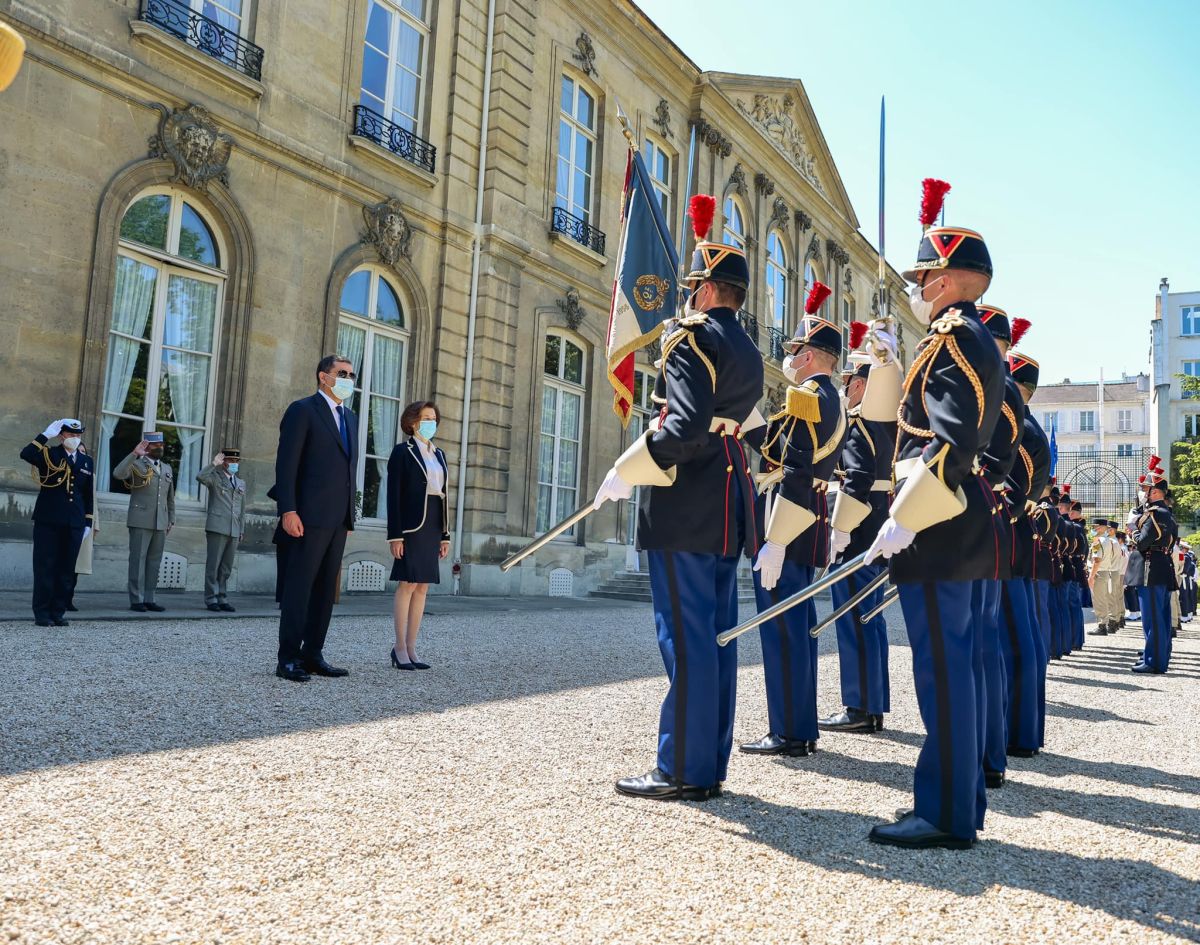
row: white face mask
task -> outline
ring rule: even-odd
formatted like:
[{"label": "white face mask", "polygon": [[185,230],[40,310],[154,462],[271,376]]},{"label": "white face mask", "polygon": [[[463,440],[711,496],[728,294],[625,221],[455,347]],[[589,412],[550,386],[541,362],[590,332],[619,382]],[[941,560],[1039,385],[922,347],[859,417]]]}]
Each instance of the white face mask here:
[{"label": "white face mask", "polygon": [[63,439],[63,446],[69,451],[75,451],[79,446],[81,442],[81,438],[77,437],[68,437]]},{"label": "white face mask", "polygon": [[697,299],[702,290],[702,286],[689,294],[685,302],[684,309],[684,317],[689,317],[697,314],[701,314],[703,310],[693,307],[693,301]]},{"label": "white face mask", "polygon": [[799,355],[789,355],[782,361],[782,372],[790,383],[795,384],[799,382],[799,369],[797,363],[801,356]]},{"label": "white face mask", "polygon": [[352,396],[354,392],[354,382],[348,378],[337,378],[332,388],[332,393],[335,398],[344,403],[348,401]]},{"label": "white face mask", "polygon": [[940,293],[932,300],[928,301],[923,298],[924,287],[920,285],[914,285],[908,289],[910,307],[914,315],[920,322],[927,324],[931,322],[934,312],[934,304],[945,292]]}]

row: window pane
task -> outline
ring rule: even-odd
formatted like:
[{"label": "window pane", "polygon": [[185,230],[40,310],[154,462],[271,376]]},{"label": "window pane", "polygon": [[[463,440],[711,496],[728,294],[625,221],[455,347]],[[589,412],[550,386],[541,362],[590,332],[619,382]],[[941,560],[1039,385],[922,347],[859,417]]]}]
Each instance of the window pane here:
[{"label": "window pane", "polygon": [[388,52],[390,47],[391,15],[387,9],[373,0],[369,0],[368,9],[368,20],[366,34],[366,42],[384,52]]},{"label": "window pane", "polygon": [[[558,520],[564,518],[576,509],[576,491],[573,489],[559,489],[557,492],[557,506],[555,518]],[[573,537],[575,532],[573,527],[568,532],[564,533],[564,537]]]},{"label": "window pane", "polygon": [[340,300],[340,308],[344,311],[351,312],[366,317],[367,313],[370,281],[370,272],[366,270],[361,270],[354,273],[345,281]]},{"label": "window pane", "polygon": [[163,340],[164,345],[208,353],[212,353],[215,325],[217,288],[215,284],[172,274],[169,278]]},{"label": "window pane", "polygon": [[583,384],[583,352],[579,347],[568,341],[564,341],[565,366],[563,375],[566,380],[579,384]]},{"label": "window pane", "polygon": [[150,345],[117,336],[110,336],[103,404],[103,410],[143,417],[145,413],[145,397]]},{"label": "window pane", "polygon": [[578,108],[576,113],[576,117],[579,123],[590,129],[593,128],[594,110],[594,101],[591,95],[580,87],[578,94]]},{"label": "window pane", "polygon": [[[559,430],[560,437],[573,441],[578,441],[580,437],[580,410],[581,396],[563,391],[560,399],[561,409],[561,416]],[[565,443],[560,446],[560,450],[565,447]]]},{"label": "window pane", "polygon": [[179,239],[179,256],[217,268],[220,264],[216,246],[216,242],[209,227],[195,210],[185,202],[183,206]]},{"label": "window pane", "polygon": [[557,335],[548,335],[546,341],[544,357],[544,373],[553,376],[558,376],[559,372],[559,364],[561,340]]},{"label": "window pane", "polygon": [[401,4],[402,8],[414,16],[422,20],[425,18],[425,0],[402,0]]},{"label": "window pane", "polygon": [[156,418],[161,422],[169,422],[202,427],[206,422],[210,365],[212,360],[207,356],[164,349],[162,353]]},{"label": "window pane", "polygon": [[[582,134],[578,134],[575,139],[574,162],[577,172],[581,174],[590,175],[592,162],[592,141]],[[576,199],[581,198],[577,192]]]},{"label": "window pane", "polygon": [[578,449],[578,445],[564,440],[559,447],[559,458],[556,482],[561,486],[573,487],[576,482]]},{"label": "window pane", "polygon": [[568,114],[573,114],[574,83],[569,77],[563,76],[560,97],[560,106],[562,111]]},{"label": "window pane", "polygon": [[[541,430],[542,434],[555,434],[557,429],[556,418],[556,407],[557,403],[556,390],[546,385],[543,389]],[[548,475],[545,481],[550,481]]]},{"label": "window pane", "polygon": [[378,282],[375,319],[396,327],[403,327],[403,317],[401,307],[398,298],[388,283],[380,278]]},{"label": "window pane", "polygon": [[544,483],[553,483],[553,477],[554,437],[543,433],[540,437],[538,471],[538,481]]},{"label": "window pane", "polygon": [[398,47],[396,55],[396,62],[418,76],[421,70],[422,34],[407,23],[401,21],[399,26]]},{"label": "window pane", "polygon": [[145,423],[140,419],[135,420],[104,415],[101,421],[101,432],[96,470],[99,479],[98,488],[116,493],[128,494],[129,490],[124,483],[111,476],[112,471],[119,462],[132,452],[135,446],[141,441]]},{"label": "window pane", "polygon": [[539,486],[535,530],[540,533],[547,531],[552,524],[551,517],[551,509],[552,487],[548,485]]},{"label": "window pane", "polygon": [[386,518],[386,462],[381,463],[374,458],[368,457],[364,463],[364,474],[362,490],[362,517],[367,518]]},{"label": "window pane", "polygon": [[148,340],[151,332],[151,314],[154,301],[158,270],[154,267],[125,256],[118,256],[116,269],[111,327],[113,331]]},{"label": "window pane", "polygon": [[645,375],[640,371],[635,371],[633,387],[633,405],[638,406],[643,405],[643,401],[645,382]]},{"label": "window pane", "polygon": [[339,323],[337,341],[337,352],[348,359],[352,365],[354,373],[358,376],[361,383],[363,360],[367,334],[366,329],[344,323]]},{"label": "window pane", "polygon": [[176,494],[177,498],[196,500],[200,497],[196,477],[206,462],[204,455],[204,430],[182,429],[167,425],[159,424],[159,430],[164,436],[164,461],[170,464],[174,470]]},{"label": "window pane", "polygon": [[370,379],[362,381],[374,392],[397,398],[401,397],[404,362],[404,343],[398,339],[379,334],[374,337],[372,366]]},{"label": "window pane", "polygon": [[570,178],[571,170],[569,162],[565,159],[560,157],[557,163],[556,186],[556,198],[555,205],[563,209],[569,209]]},{"label": "window pane", "polygon": [[364,52],[362,88],[381,101],[385,98],[387,77],[387,58],[379,52],[368,47]]},{"label": "window pane", "polygon": [[[378,396],[369,397],[367,433],[367,440],[365,452],[368,456],[376,456],[389,457],[397,441],[398,422],[400,414],[400,405],[398,401]],[[374,465],[368,460],[367,467]]]},{"label": "window pane", "polygon": [[168,195],[151,195],[143,198],[134,203],[126,212],[121,224],[120,237],[149,246],[165,250],[171,199]]}]

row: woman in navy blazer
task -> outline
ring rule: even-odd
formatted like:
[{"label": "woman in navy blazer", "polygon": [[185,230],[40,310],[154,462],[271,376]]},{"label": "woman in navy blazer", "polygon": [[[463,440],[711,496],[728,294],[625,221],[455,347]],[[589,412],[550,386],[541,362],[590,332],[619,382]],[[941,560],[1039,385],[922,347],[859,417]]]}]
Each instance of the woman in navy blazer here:
[{"label": "woman in navy blazer", "polygon": [[439,561],[449,554],[450,543],[447,495],[448,467],[443,451],[432,443],[441,414],[433,401],[417,401],[406,407],[401,417],[401,428],[410,438],[396,445],[388,461],[387,502],[388,538],[394,561],[390,579],[398,582],[394,600],[395,645],[391,652],[391,665],[402,670],[428,669],[429,665],[417,660],[415,648],[429,585],[440,583]]}]

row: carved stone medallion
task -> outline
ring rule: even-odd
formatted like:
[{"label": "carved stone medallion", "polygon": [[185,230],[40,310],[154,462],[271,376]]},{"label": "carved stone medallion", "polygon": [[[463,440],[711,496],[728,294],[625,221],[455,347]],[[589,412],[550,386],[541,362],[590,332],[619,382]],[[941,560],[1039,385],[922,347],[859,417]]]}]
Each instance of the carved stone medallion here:
[{"label": "carved stone medallion", "polygon": [[562,313],[569,328],[574,331],[579,329],[584,317],[584,311],[580,302],[578,290],[573,287],[568,287],[564,298],[556,299],[556,304]]},{"label": "carved stone medallion", "polygon": [[590,76],[596,75],[595,60],[596,52],[590,36],[585,31],[580,33],[576,41],[576,52],[572,54],[572,58],[580,63],[580,67],[584,74]]},{"label": "carved stone medallion", "polygon": [[790,93],[781,99],[764,94],[754,94],[752,105],[747,106],[740,98],[736,103],[740,111],[760,128],[769,140],[785,154],[805,179],[819,191],[824,192],[815,168],[815,158],[804,134],[791,113],[795,102]]},{"label": "carved stone medallion", "polygon": [[761,196],[769,196],[773,194],[775,189],[775,184],[765,173],[759,172],[754,176],[754,181],[756,192]]},{"label": "carved stone medallion", "polygon": [[669,139],[673,137],[669,124],[670,118],[669,103],[664,97],[658,103],[653,121],[660,133],[663,137]]},{"label": "carved stone medallion", "polygon": [[175,174],[171,179],[173,183],[181,183],[200,191],[205,191],[210,181],[215,179],[228,186],[228,162],[235,142],[231,136],[220,131],[203,105],[191,105],[184,109],[170,110],[160,104],[155,106],[162,114],[158,131],[150,140],[150,157],[170,159],[175,167]]},{"label": "carved stone medallion", "polygon": [[411,242],[413,231],[403,212],[401,202],[396,198],[392,198],[377,205],[364,207],[363,214],[366,230],[361,237],[361,241],[375,248],[382,262],[393,267],[400,258],[411,259]]},{"label": "carved stone medallion", "polygon": [[789,209],[785,200],[781,197],[776,197],[773,206],[772,214],[769,222],[782,227],[786,226],[789,216]]},{"label": "carved stone medallion", "polygon": [[739,195],[746,196],[748,191],[744,168],[739,161],[735,166],[729,178],[729,183]]}]

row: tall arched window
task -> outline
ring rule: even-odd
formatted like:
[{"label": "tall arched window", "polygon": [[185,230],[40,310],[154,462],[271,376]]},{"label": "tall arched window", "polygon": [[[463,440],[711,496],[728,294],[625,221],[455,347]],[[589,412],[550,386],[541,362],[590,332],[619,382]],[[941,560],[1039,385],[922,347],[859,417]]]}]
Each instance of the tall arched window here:
[{"label": "tall arched window", "polygon": [[746,230],[744,213],[734,196],[726,197],[723,207],[723,213],[724,219],[722,240],[725,244],[736,246],[745,250],[745,236]]},{"label": "tall arched window", "polygon": [[597,134],[596,129],[597,116],[596,101],[593,95],[572,77],[565,75],[561,77],[559,129],[557,152],[555,205],[586,223],[590,223],[594,208],[593,189],[594,161]]},{"label": "tall arched window", "polygon": [[[538,464],[538,493],[535,531],[541,534],[576,509],[579,484],[583,415],[583,406],[586,396],[586,367],[583,349],[563,334],[551,332],[546,335],[544,350],[544,370]],[[574,537],[574,528],[563,536]]]},{"label": "tall arched window", "polygon": [[356,396],[351,405],[358,416],[359,467],[356,480],[362,495],[362,517],[368,519],[386,518],[387,463],[394,446],[403,436],[398,423],[404,406],[405,372],[408,337],[402,304],[396,290],[378,268],[368,266],[358,268],[345,280],[340,297],[337,351],[351,360],[357,377]]},{"label": "tall arched window", "polygon": [[[648,371],[639,368],[635,369],[631,421],[629,427],[630,442],[645,433],[656,411],[652,398],[655,388],[656,376]],[[641,487],[636,487],[631,499],[627,501],[626,540],[627,544],[634,544],[636,535],[637,512],[640,501]]]},{"label": "tall arched window", "polygon": [[849,344],[850,324],[855,319],[856,311],[854,296],[850,291],[844,290],[842,296],[842,322],[843,346],[846,353],[849,354]]},{"label": "tall arched window", "polygon": [[369,0],[360,97],[360,103],[410,132],[420,133],[422,91],[429,35],[426,0]]},{"label": "tall arched window", "polygon": [[767,247],[766,280],[766,291],[767,307],[772,327],[781,332],[786,332],[787,304],[787,267],[786,254],[781,237],[777,231],[773,231],[768,234]]},{"label": "tall arched window", "polygon": [[183,499],[199,499],[196,477],[209,453],[209,434],[214,398],[213,379],[226,277],[226,254],[217,231],[185,194],[168,188],[153,188],[136,198],[125,212],[120,227],[99,436],[98,489],[126,493],[125,485],[111,477],[112,468],[140,442],[144,430],[156,429],[164,434],[164,457],[175,469],[176,494]]}]

